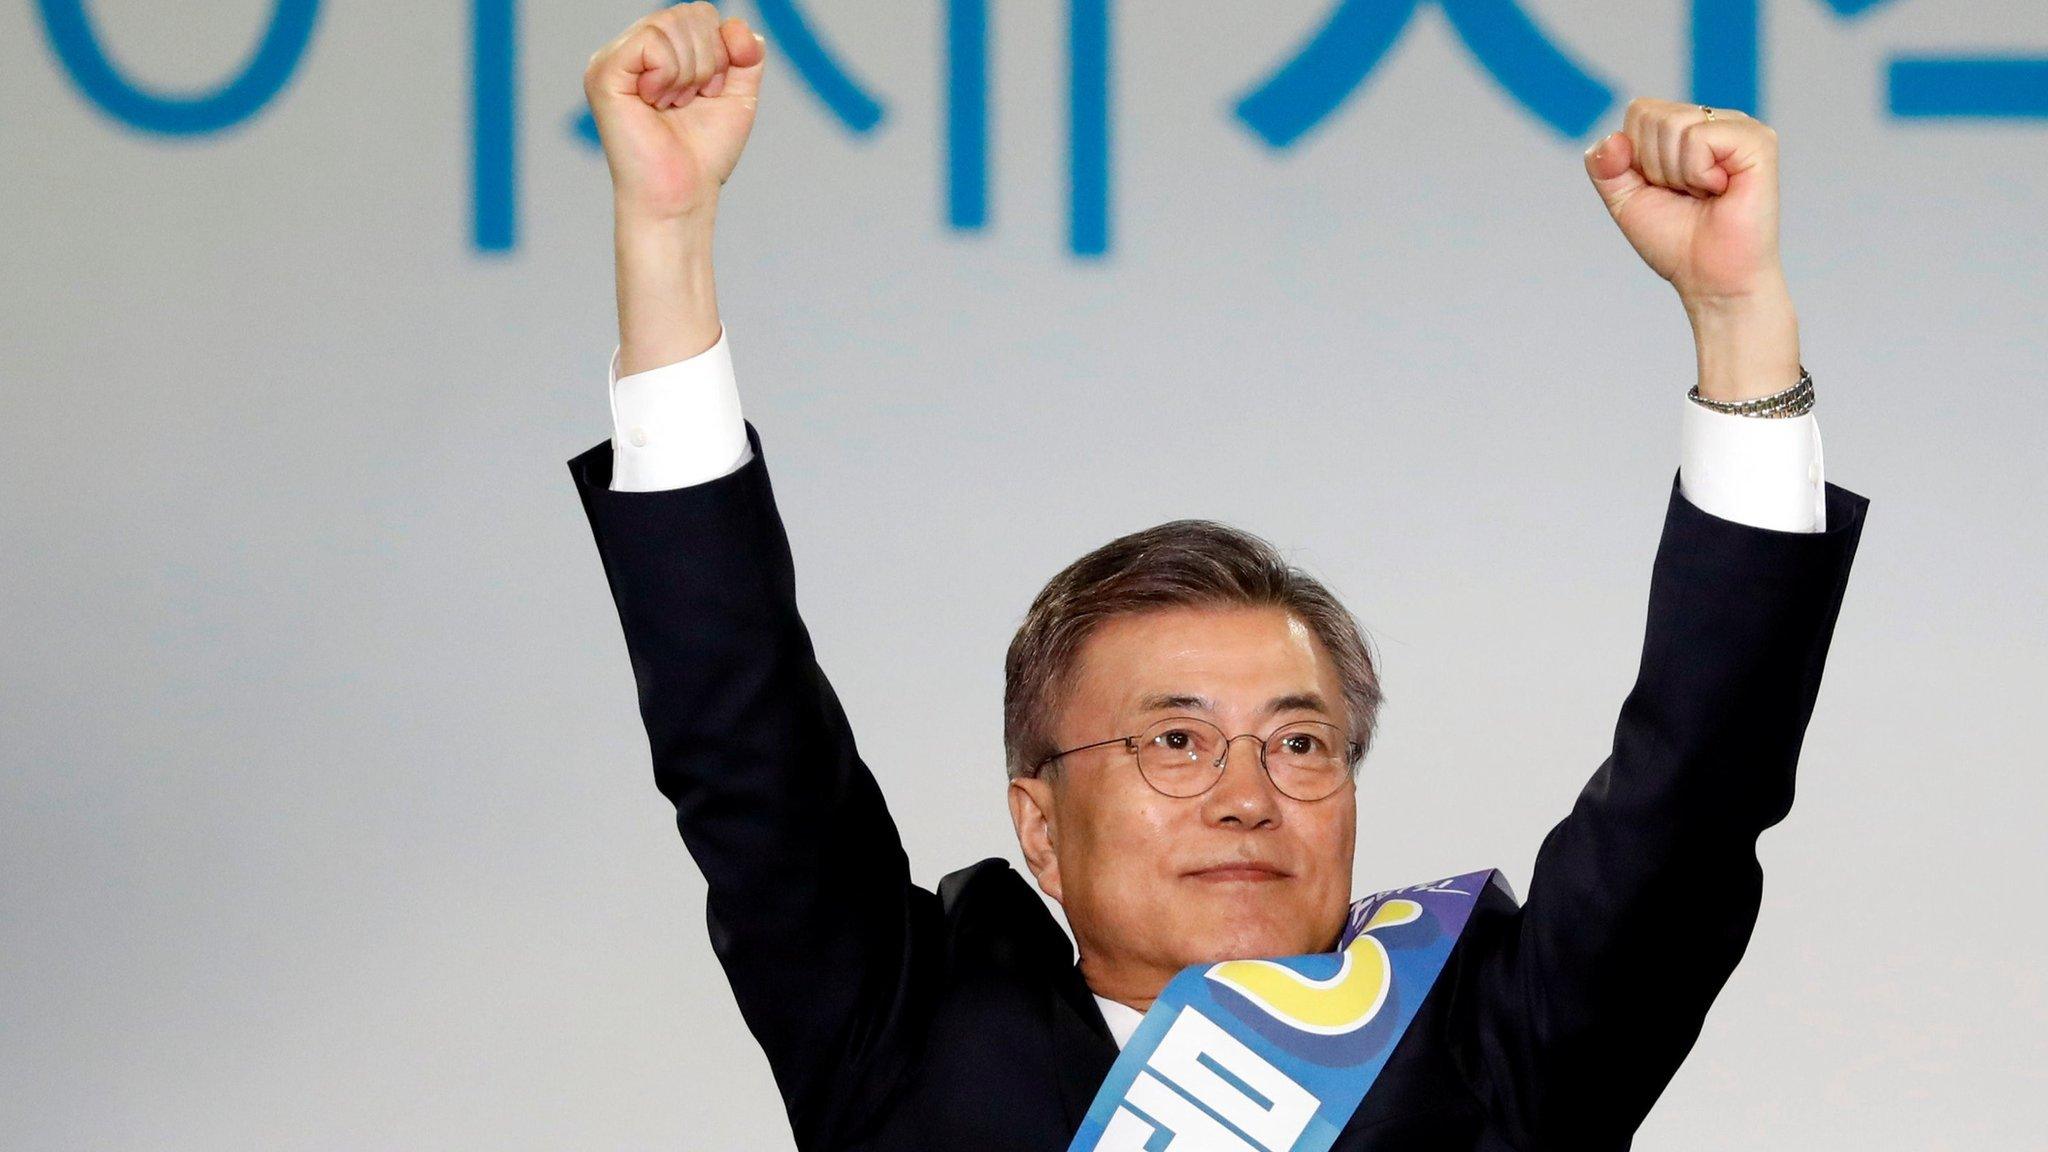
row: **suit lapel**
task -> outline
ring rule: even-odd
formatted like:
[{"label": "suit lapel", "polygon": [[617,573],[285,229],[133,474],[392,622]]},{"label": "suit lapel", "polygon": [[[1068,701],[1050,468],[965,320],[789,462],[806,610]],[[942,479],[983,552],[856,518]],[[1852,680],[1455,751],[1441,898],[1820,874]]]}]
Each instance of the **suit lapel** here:
[{"label": "suit lapel", "polygon": [[1069,1132],[1077,1130],[1119,1054],[1114,1038],[1076,966],[1068,966],[1053,979],[1051,1009],[1054,1059],[1059,1081],[1060,1097]]}]

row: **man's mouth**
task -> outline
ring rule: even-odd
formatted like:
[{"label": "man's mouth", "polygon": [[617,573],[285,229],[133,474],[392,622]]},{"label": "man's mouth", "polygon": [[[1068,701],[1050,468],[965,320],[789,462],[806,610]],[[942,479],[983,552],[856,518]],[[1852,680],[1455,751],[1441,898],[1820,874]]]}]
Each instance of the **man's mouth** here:
[{"label": "man's mouth", "polygon": [[1212,883],[1243,882],[1269,882],[1287,878],[1290,874],[1274,865],[1250,861],[1230,861],[1192,870],[1184,874],[1189,878]]}]

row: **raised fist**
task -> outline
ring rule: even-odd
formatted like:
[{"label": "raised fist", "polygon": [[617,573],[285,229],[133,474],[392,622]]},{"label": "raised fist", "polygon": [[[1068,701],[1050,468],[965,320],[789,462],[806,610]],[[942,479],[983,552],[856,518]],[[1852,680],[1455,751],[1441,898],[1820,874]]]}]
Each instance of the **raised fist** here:
[{"label": "raised fist", "polygon": [[1622,130],[1606,136],[1586,152],[1586,169],[1614,219],[1638,254],[1691,305],[1738,300],[1782,290],[1783,274],[1779,250],[1778,138],[1774,130],[1742,112],[1715,108],[1711,121],[1701,105],[1642,98],[1628,104]]},{"label": "raised fist", "polygon": [[594,115],[614,185],[615,209],[622,219],[653,223],[710,213],[719,191],[736,165],[752,127],[766,54],[765,41],[739,18],[722,19],[713,4],[701,2],[679,4],[639,20],[592,56],[584,75],[584,90]]}]

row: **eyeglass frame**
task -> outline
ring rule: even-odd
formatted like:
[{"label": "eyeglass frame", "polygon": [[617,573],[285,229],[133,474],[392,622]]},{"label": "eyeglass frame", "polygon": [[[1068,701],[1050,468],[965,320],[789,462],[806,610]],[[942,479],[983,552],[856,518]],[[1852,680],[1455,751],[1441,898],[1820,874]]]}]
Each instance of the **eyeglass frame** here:
[{"label": "eyeglass frame", "polygon": [[[1263,736],[1253,732],[1225,735],[1218,761],[1214,765],[1218,770],[1215,778],[1202,790],[1181,797],[1160,789],[1143,771],[1136,742],[1153,728],[1179,720],[1199,722],[1223,735],[1223,729],[1212,721],[1197,716],[1177,715],[1156,719],[1139,733],[1115,737],[1078,746],[1048,756],[1030,766],[1031,778],[1039,777],[1045,766],[1072,754],[1118,743],[1123,744],[1142,780],[1157,793],[1172,799],[1195,799],[1214,789],[1221,781],[1227,769],[1229,754],[1238,739],[1253,738],[1257,740],[1259,767],[1277,792],[1300,803],[1318,803],[1342,790],[1342,782],[1328,793],[1313,800],[1304,800],[1283,789],[1273,776],[1267,763],[1267,747],[1272,738],[1291,727],[1302,724],[1319,724],[1342,731],[1342,726],[1326,720],[1292,720],[1278,725]],[[1355,780],[1356,769],[1363,752],[1363,744],[1347,737],[1345,747],[1346,779]]]}]

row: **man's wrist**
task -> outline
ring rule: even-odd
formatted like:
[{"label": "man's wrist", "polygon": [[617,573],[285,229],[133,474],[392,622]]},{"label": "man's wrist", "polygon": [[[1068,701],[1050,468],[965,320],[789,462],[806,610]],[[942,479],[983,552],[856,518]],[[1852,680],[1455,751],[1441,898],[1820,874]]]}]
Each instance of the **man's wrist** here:
[{"label": "man's wrist", "polygon": [[1797,315],[1788,291],[1780,284],[1746,296],[1684,301],[1695,338],[1700,396],[1716,401],[1739,401],[1771,395],[1794,385],[1800,379],[1800,348]]},{"label": "man's wrist", "polygon": [[679,211],[654,211],[642,204],[638,198],[615,189],[613,198],[614,220],[618,231],[649,234],[658,233],[699,235],[708,241],[714,227],[719,198],[714,194]]}]

